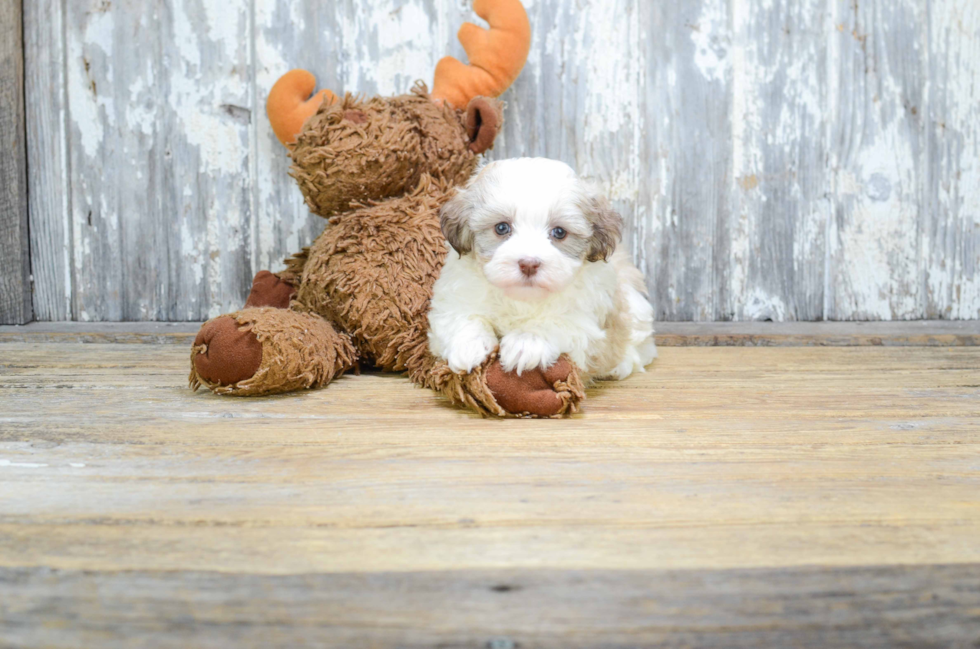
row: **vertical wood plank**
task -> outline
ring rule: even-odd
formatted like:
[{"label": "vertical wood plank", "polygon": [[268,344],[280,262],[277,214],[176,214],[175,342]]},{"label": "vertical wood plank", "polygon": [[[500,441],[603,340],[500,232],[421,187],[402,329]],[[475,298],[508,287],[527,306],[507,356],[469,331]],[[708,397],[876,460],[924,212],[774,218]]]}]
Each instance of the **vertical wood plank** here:
[{"label": "vertical wood plank", "polygon": [[658,320],[705,320],[730,319],[734,315],[728,311],[730,284],[729,258],[730,182],[733,174],[731,148],[732,126],[730,112],[732,94],[730,50],[732,41],[729,0],[699,0],[681,3],[640,2],[641,42],[644,46],[646,63],[644,94],[642,100],[641,162],[638,221],[643,224],[636,234],[639,267],[646,272]]},{"label": "vertical wood plank", "polygon": [[24,96],[23,21],[21,0],[1,0],[0,5],[0,324],[24,324],[32,319],[30,263],[27,206],[26,142]]},{"label": "vertical wood plank", "polygon": [[67,71],[70,117],[72,227],[75,245],[75,314],[79,320],[198,320],[241,306],[253,273],[249,257],[251,190],[249,171],[249,124],[253,111],[250,81],[250,28],[248,0],[172,0],[151,4],[86,0],[67,4]]},{"label": "vertical wood plank", "polygon": [[829,165],[834,174],[833,195],[834,211],[828,234],[830,273],[828,280],[827,318],[837,320],[915,319],[924,316],[920,286],[920,207],[923,203],[925,66],[927,21],[926,0],[835,0],[832,4],[836,34],[832,41],[828,113],[831,123]]},{"label": "vertical wood plank", "polygon": [[[980,168],[978,162],[978,8],[970,0],[697,0],[686,3],[525,0],[535,33],[527,69],[508,94],[507,124],[491,157],[544,156],[561,159],[601,182],[627,220],[625,243],[647,277],[660,320],[980,318]],[[316,72],[321,87],[371,94],[406,93],[416,78],[430,81],[436,61],[446,53],[465,56],[454,35],[463,20],[475,20],[470,0],[342,0],[332,3],[297,0],[167,0],[147,6],[134,0],[40,0],[26,7],[29,164],[35,311],[40,318],[195,320],[240,306],[256,268],[280,269],[282,257],[310,243],[325,225],[307,211],[264,113],[264,99],[279,74],[302,66]]]},{"label": "vertical wood plank", "polygon": [[737,320],[823,320],[826,259],[825,230],[831,207],[829,196],[830,176],[824,155],[828,147],[826,120],[827,68],[827,41],[832,30],[825,0],[735,0],[732,13],[734,20],[732,132],[733,172],[731,186],[734,195],[730,234],[729,281],[731,285],[726,312]]},{"label": "vertical wood plank", "polygon": [[974,0],[931,0],[929,11],[929,81],[927,139],[927,192],[922,206],[924,219],[922,252],[926,318],[980,319],[980,5]]},{"label": "vertical wood plank", "polygon": [[255,43],[254,47],[256,110],[253,135],[255,142],[253,240],[252,254],[257,268],[275,271],[283,269],[282,258],[310,244],[326,224],[323,220],[310,214],[294,181],[288,175],[290,163],[287,153],[273,133],[264,107],[270,88],[281,75],[293,68],[305,68],[316,75],[319,87],[340,91],[340,52],[342,35],[337,23],[335,3],[312,3],[301,0],[255,0]]},{"label": "vertical wood plank", "polygon": [[24,4],[28,173],[32,271],[34,279],[34,305],[35,319],[60,321],[72,319],[72,242],[67,145],[67,104],[65,67],[63,4],[62,0],[32,0]]}]

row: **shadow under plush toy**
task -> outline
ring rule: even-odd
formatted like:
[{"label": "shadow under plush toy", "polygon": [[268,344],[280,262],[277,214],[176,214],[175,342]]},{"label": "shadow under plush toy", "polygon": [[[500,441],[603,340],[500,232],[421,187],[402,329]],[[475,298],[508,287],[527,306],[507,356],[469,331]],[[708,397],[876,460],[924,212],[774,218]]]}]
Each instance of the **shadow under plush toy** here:
[{"label": "shadow under plush toy", "polygon": [[298,69],[283,76],[272,89],[266,106],[274,132],[286,146],[294,163],[291,170],[312,212],[329,220],[329,225],[310,247],[286,260],[286,270],[277,274],[258,272],[244,309],[205,322],[192,349],[191,388],[203,385],[221,395],[265,395],[322,386],[362,361],[387,371],[407,371],[414,382],[439,391],[455,402],[489,415],[558,416],[576,411],[584,395],[578,370],[565,357],[546,371],[525,371],[521,376],[505,372],[494,354],[470,374],[456,374],[428,352],[427,313],[434,283],[447,253],[438,210],[474,172],[480,154],[491,148],[502,121],[502,104],[495,99],[517,78],[529,52],[530,25],[520,0],[475,0],[475,12],[490,23],[489,31],[468,23],[458,33],[471,65],[446,57],[438,63],[432,95],[419,83],[408,96],[339,99],[325,90],[308,99],[316,85],[312,74]]}]

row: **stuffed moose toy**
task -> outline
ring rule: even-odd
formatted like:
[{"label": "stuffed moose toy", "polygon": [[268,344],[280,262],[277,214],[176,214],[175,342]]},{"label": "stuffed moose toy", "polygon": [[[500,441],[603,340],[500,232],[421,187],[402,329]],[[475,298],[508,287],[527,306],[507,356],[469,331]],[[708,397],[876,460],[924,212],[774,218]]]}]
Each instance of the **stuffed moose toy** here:
[{"label": "stuffed moose toy", "polygon": [[287,73],[273,86],[266,106],[271,125],[293,160],[292,172],[312,212],[328,220],[329,225],[311,246],[285,260],[286,269],[280,273],[258,272],[244,309],[207,321],[198,334],[191,352],[191,388],[204,385],[218,395],[266,395],[322,386],[362,362],[386,371],[407,372],[412,380],[484,415],[556,417],[577,411],[584,395],[579,371],[564,357],[546,371],[505,372],[494,354],[469,374],[456,374],[428,351],[427,316],[432,290],[448,250],[440,228],[440,208],[475,171],[479,155],[491,148],[502,123],[502,103],[495,99],[513,83],[526,61],[530,44],[530,24],[520,0],[475,0],[474,11],[490,24],[489,31],[467,22],[457,34],[470,60],[469,66],[449,56],[437,64],[432,94],[419,82],[410,94],[388,98],[347,95],[341,99],[326,89],[309,98],[315,87],[314,75],[298,69]]}]

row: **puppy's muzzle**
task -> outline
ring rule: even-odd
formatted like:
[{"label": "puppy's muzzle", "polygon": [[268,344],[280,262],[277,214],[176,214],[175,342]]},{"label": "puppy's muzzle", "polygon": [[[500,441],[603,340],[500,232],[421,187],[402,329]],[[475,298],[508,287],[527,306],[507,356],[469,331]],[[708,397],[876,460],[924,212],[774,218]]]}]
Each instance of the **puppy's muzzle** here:
[{"label": "puppy's muzzle", "polygon": [[520,269],[523,275],[528,278],[532,277],[537,274],[542,262],[538,259],[530,258],[520,259],[518,263]]}]

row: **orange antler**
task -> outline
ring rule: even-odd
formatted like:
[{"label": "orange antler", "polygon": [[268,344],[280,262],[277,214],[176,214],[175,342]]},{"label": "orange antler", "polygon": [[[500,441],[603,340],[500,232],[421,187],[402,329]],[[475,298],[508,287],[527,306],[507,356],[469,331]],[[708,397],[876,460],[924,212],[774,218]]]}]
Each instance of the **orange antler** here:
[{"label": "orange antler", "polygon": [[491,29],[487,30],[466,22],[458,32],[458,38],[469,58],[469,66],[450,56],[440,60],[436,68],[432,96],[435,100],[444,100],[458,108],[464,108],[473,97],[480,96],[494,97],[503,93],[516,79],[525,63],[530,49],[531,30],[525,9],[519,0],[474,0],[474,11],[489,23]]},{"label": "orange antler", "polygon": [[336,95],[328,90],[323,90],[311,97],[316,84],[314,75],[304,70],[292,70],[281,77],[274,85],[267,100],[267,111],[273,130],[281,143],[285,144],[294,142],[305,121],[315,113],[323,102],[334,103],[337,99]]}]

